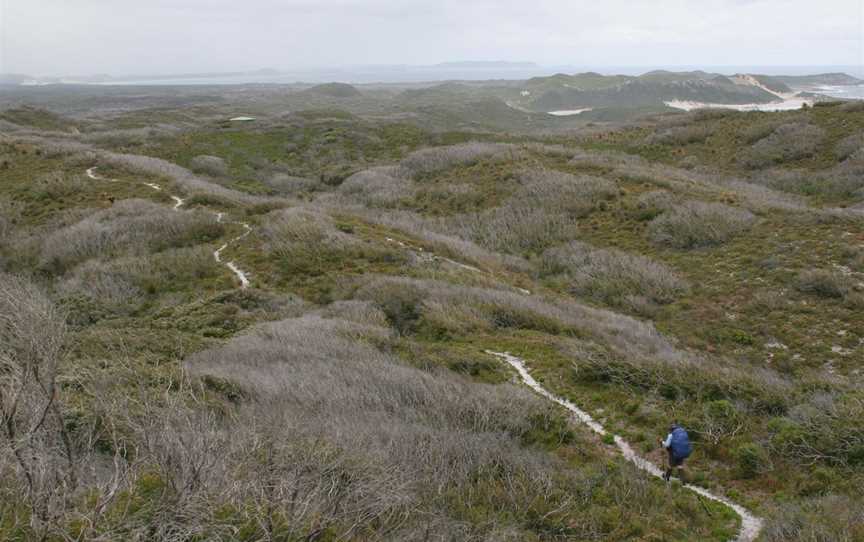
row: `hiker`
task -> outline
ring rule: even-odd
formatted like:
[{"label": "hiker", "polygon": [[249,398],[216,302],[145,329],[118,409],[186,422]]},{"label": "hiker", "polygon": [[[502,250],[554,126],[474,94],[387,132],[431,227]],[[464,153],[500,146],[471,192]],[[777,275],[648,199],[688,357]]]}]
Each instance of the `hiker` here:
[{"label": "hiker", "polygon": [[685,458],[690,456],[692,450],[688,435],[685,429],[676,423],[673,423],[670,427],[666,439],[661,441],[662,446],[668,451],[668,468],[663,476],[664,480],[668,482],[670,480],[673,469],[678,467],[679,471],[679,479],[683,479],[681,475]]}]

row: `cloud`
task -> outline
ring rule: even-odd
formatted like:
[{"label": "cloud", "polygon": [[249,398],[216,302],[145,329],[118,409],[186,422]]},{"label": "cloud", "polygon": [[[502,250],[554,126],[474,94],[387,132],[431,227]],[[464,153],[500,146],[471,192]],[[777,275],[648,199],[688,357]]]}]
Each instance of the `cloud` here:
[{"label": "cloud", "polygon": [[862,63],[862,6],[859,0],[651,0],[538,0],[517,2],[497,0],[169,0],[62,0],[6,1],[0,19],[3,36],[0,71],[42,74],[97,73],[156,73],[248,69],[266,66],[280,68],[322,65],[337,66],[402,63],[417,64],[470,59],[534,60],[551,65],[837,65]]}]

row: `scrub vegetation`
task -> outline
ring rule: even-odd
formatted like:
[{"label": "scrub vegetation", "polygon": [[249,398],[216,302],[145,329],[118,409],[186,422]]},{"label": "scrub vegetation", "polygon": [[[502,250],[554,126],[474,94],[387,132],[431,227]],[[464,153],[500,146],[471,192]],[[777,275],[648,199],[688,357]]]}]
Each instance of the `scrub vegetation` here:
[{"label": "scrub vegetation", "polygon": [[[31,106],[4,107],[0,118],[11,127],[0,140],[0,540],[730,540],[741,523],[732,511],[680,487],[648,478],[619,456],[611,439],[600,439],[554,404],[530,392],[490,350],[522,356],[545,388],[577,404],[656,463],[663,460],[659,439],[674,419],[689,429],[696,450],[687,465],[690,481],[731,497],[767,520],[760,541],[864,539],[864,436],[860,422],[864,413],[864,175],[864,109],[836,103],[779,113],[716,111],[656,114],[628,124],[562,120],[514,121],[512,112],[481,123],[469,114],[470,99],[457,110],[423,101],[420,89],[394,99],[394,90],[330,86],[241,95],[215,89],[150,92],[145,98],[110,88],[102,98],[124,106],[102,109],[95,90],[35,90]],[[227,262],[248,272],[249,288],[242,288]],[[226,120],[242,112],[259,120],[239,125]]]}]

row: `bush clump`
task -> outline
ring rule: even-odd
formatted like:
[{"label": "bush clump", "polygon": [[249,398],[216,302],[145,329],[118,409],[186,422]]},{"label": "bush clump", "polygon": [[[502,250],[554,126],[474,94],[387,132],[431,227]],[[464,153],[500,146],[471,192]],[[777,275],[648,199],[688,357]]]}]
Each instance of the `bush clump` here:
[{"label": "bush clump", "polygon": [[99,211],[75,224],[61,229],[48,236],[43,245],[42,266],[61,271],[79,263],[95,257],[107,258],[130,254],[140,254],[208,242],[221,236],[224,232],[224,226],[216,221],[211,213],[196,210],[190,211],[174,211],[168,207],[144,200],[133,199],[120,201],[107,209]]},{"label": "bush clump", "polygon": [[407,177],[415,177],[427,175],[456,166],[464,166],[473,164],[483,160],[503,160],[513,155],[514,149],[511,145],[495,143],[477,142],[470,142],[456,145],[423,149],[411,153],[401,161],[400,165]]},{"label": "bush clump", "polygon": [[757,218],[749,211],[717,203],[707,203],[696,201],[690,201],[673,207],[650,222],[648,228],[650,237],[655,244],[681,249],[690,249],[720,245],[751,228]]},{"label": "bush clump", "polygon": [[414,191],[411,182],[399,176],[398,168],[386,167],[380,167],[359,172],[346,179],[339,187],[339,191],[344,194],[358,199],[368,206],[377,207],[392,207],[401,200],[410,197]]},{"label": "bush clump", "polygon": [[571,292],[578,296],[586,296],[613,306],[626,306],[636,298],[644,298],[653,303],[660,304],[669,303],[689,289],[688,284],[671,269],[646,257],[617,250],[600,249],[578,241],[573,241],[565,245],[544,251],[540,259],[540,277],[550,277],[566,282]]},{"label": "bush clump", "polygon": [[795,286],[801,292],[815,295],[823,298],[832,299],[841,299],[846,297],[851,292],[851,283],[850,279],[837,271],[833,271],[821,269],[802,271],[797,277]]},{"label": "bush clump", "polygon": [[204,155],[200,155],[192,158],[190,162],[190,167],[194,172],[217,177],[228,175],[228,167],[224,159],[216,156]]},{"label": "bush clump", "polygon": [[798,160],[812,156],[825,136],[824,131],[817,126],[806,123],[789,123],[778,126],[770,135],[759,140],[741,155],[740,161],[744,166],[753,169],[761,169],[775,164]]}]

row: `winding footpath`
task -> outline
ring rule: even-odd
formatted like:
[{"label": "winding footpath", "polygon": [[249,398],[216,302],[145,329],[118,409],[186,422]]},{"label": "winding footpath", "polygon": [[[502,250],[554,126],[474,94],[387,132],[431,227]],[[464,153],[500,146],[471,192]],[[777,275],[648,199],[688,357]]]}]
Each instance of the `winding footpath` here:
[{"label": "winding footpath", "polygon": [[[532,377],[524,360],[505,352],[487,351],[487,353],[505,361],[517,371],[523,383],[540,395],[562,406],[571,412],[584,424],[597,434],[603,436],[610,433],[587,413],[568,400],[555,396],[544,388]],[[724,497],[716,495],[701,487],[683,483],[683,487],[705,498],[722,504],[733,510],[741,519],[741,528],[735,542],[754,542],[759,535],[763,525],[763,521],[741,506]],[[631,445],[618,435],[613,435],[614,441],[624,458],[631,462],[639,469],[661,479],[664,472],[652,462],[638,455],[633,449]]]},{"label": "winding footpath", "polygon": [[[221,253],[230,246],[237,243],[245,238],[252,233],[252,228],[247,222],[224,222],[225,212],[215,212],[217,223],[225,223],[238,225],[243,227],[245,231],[240,235],[231,239],[225,243],[213,253],[214,258],[217,263],[224,264],[235,276],[239,280],[241,289],[247,288],[250,283],[247,273],[240,269],[234,261],[222,262]],[[94,172],[99,166],[94,166],[86,169],[86,175],[91,179],[112,182],[120,182],[116,179],[110,179],[99,176]],[[185,199],[175,195],[170,195],[170,198],[174,201],[173,210],[178,211],[185,203]],[[156,191],[162,191],[162,187],[158,184],[146,182],[140,183]]]},{"label": "winding footpath", "polygon": [[[506,352],[496,352],[487,350],[486,353],[504,360],[517,371],[523,383],[545,398],[567,409],[595,433],[601,436],[605,436],[610,433],[587,413],[568,400],[556,396],[541,386],[531,375],[525,361]],[[683,483],[683,487],[705,498],[722,504],[733,510],[741,519],[741,527],[735,542],[754,542],[762,530],[763,521],[741,506],[724,497],[712,493],[705,488]],[[242,234],[229,240],[212,253],[216,262],[225,265],[239,280],[242,290],[249,286],[248,274],[239,268],[234,261],[223,262],[222,252],[232,245],[240,242],[253,232],[249,223],[237,221],[225,222],[225,212],[215,212],[217,223],[226,223],[240,226],[245,230]],[[663,471],[654,463],[638,455],[629,443],[618,435],[613,435],[614,442],[625,459],[631,462],[639,469],[655,477],[662,479]],[[487,275],[485,271],[448,258],[429,253],[420,247],[415,247],[388,237],[387,242],[394,243],[405,249],[428,255],[433,260],[442,261],[466,270]],[[86,175],[93,180],[117,182],[117,179],[108,179],[95,175],[95,166],[86,170]],[[175,203],[172,209],[177,210],[186,202],[181,197],[171,195]],[[157,191],[161,191],[162,187],[153,183],[141,183]],[[531,295],[530,291],[517,288],[522,294]]]},{"label": "winding footpath", "polygon": [[[493,278],[496,278],[494,274],[470,265],[465,264],[449,258],[437,255],[431,252],[425,250],[421,247],[416,247],[408,244],[402,241],[387,237],[386,241],[397,245],[418,255],[424,255],[433,261],[441,261],[467,271],[474,273],[486,275]],[[514,287],[513,288],[524,295],[531,295],[530,291],[522,288]]]}]

